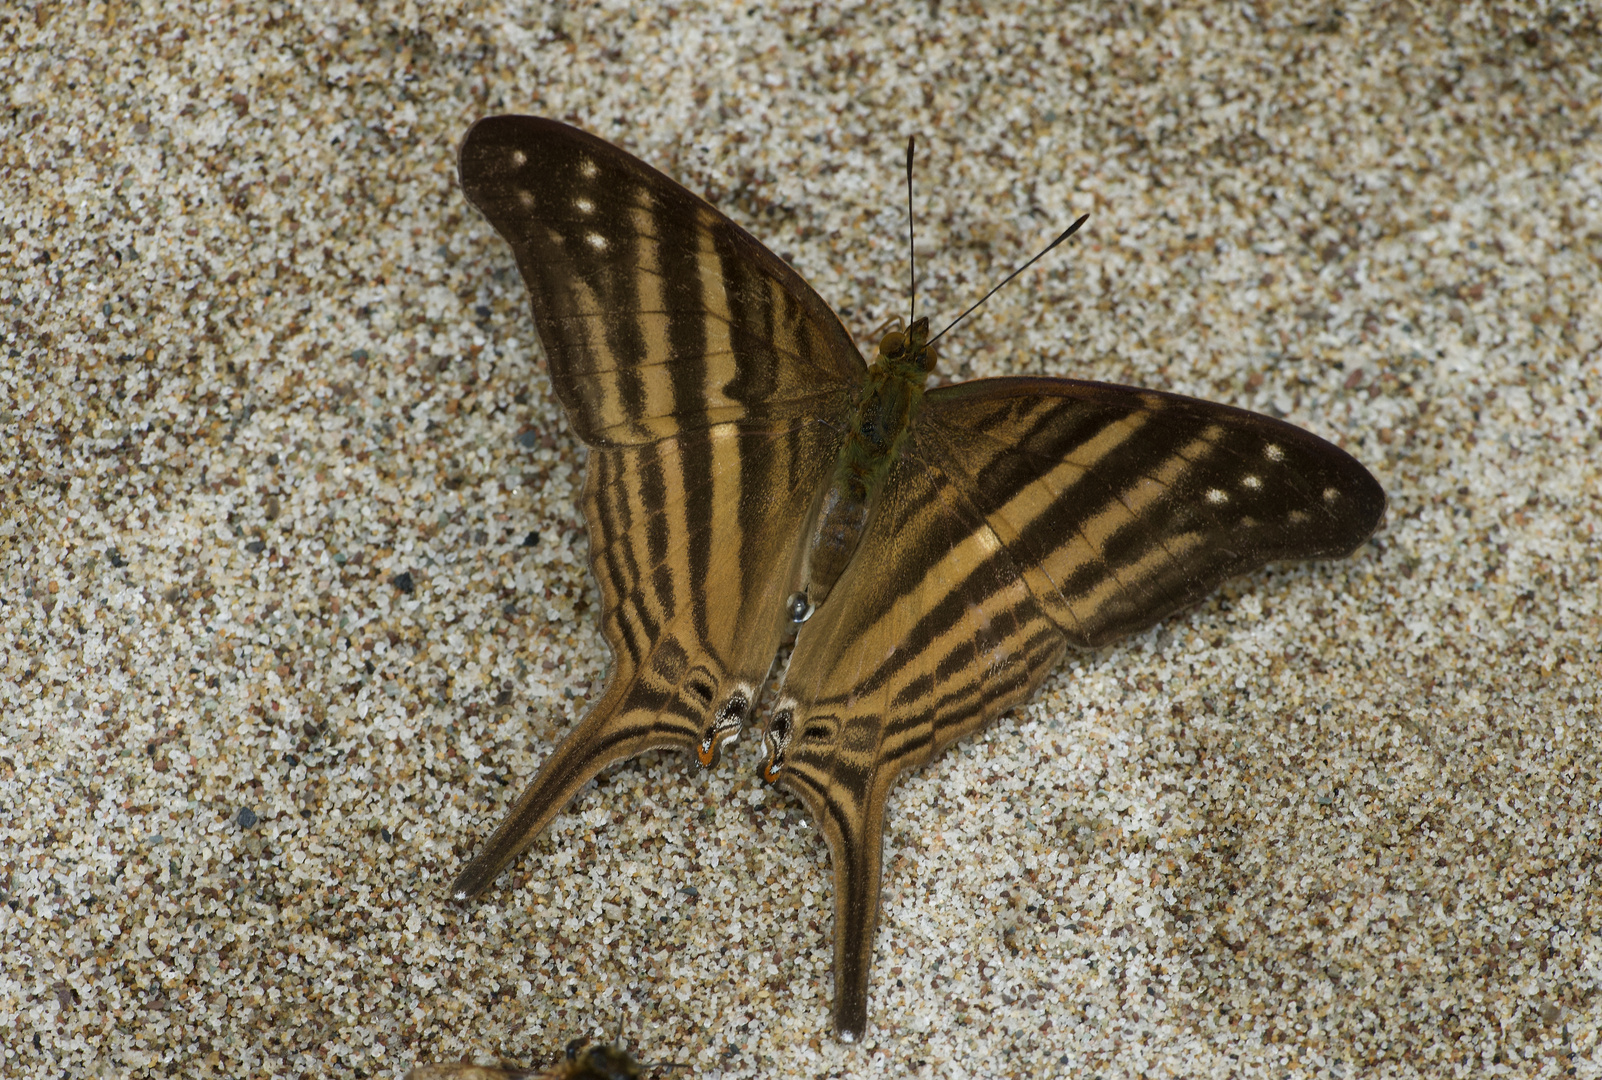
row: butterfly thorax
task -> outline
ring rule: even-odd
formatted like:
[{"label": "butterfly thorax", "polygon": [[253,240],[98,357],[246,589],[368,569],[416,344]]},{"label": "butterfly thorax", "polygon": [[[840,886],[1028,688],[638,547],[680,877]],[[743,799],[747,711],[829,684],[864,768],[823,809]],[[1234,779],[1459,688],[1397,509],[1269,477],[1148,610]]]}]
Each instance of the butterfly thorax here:
[{"label": "butterfly thorax", "polygon": [[923,402],[925,381],[935,365],[935,352],[928,344],[928,319],[920,319],[904,332],[895,329],[882,337],[875,360],[865,375],[844,442],[836,462],[832,480],[822,499],[806,557],[805,593],[807,614],[825,599],[853,556],[888,474],[900,454]]}]

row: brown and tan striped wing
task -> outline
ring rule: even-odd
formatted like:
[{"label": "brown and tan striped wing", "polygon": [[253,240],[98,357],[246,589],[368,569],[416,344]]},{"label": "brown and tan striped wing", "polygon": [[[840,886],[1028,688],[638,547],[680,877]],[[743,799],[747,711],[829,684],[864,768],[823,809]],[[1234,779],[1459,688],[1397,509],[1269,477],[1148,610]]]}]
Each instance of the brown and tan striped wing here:
[{"label": "brown and tan striped wing", "polygon": [[1030,696],[1067,645],[1095,646],[1144,627],[1204,595],[1222,580],[1273,559],[1346,555],[1371,533],[1384,510],[1384,494],[1366,470],[1342,451],[1306,432],[1262,416],[1177,396],[1067,380],[1001,379],[932,391],[854,560],[828,600],[800,633],[768,736],[774,778],[805,801],[830,844],[836,889],[834,1024],[844,1036],[865,1028],[868,978],[878,909],[884,804],[896,776]]},{"label": "brown and tan striped wing", "polygon": [[637,445],[713,424],[820,416],[821,400],[860,381],[866,366],[835,314],[791,268],[712,206],[648,165],[600,139],[554,120],[524,116],[495,116],[474,123],[459,151],[462,190],[512,247],[530,296],[537,329],[550,363],[553,385],[577,434],[591,445]]},{"label": "brown and tan striped wing", "polygon": [[1014,565],[947,475],[915,459],[904,458],[893,468],[871,524],[845,574],[799,635],[768,731],[770,750],[778,733],[786,748],[770,760],[770,776],[804,800],[830,847],[836,896],[834,1024],[843,1039],[858,1038],[866,1027],[868,980],[879,901],[883,812],[888,793],[900,771],[926,761],[952,740],[1024,700],[1063,652],[1063,636],[1043,613]]},{"label": "brown and tan striped wing", "polygon": [[684,432],[677,438],[643,445],[592,450],[584,500],[593,571],[602,595],[601,628],[615,658],[605,691],[542,767],[493,834],[451,887],[454,897],[465,900],[483,891],[590,779],[610,764],[652,749],[713,750],[703,760],[711,764],[722,736],[711,738],[713,724],[737,734],[758,697],[788,626],[784,600],[794,586],[804,523],[840,447],[841,433],[817,421],[777,430],[730,424]]},{"label": "brown and tan striped wing", "polygon": [[512,246],[528,290],[555,388],[577,433],[591,444],[584,501],[593,571],[602,591],[602,630],[615,658],[605,692],[555,752],[451,890],[461,900],[480,893],[591,777],[611,763],[653,748],[695,749],[710,764],[721,739],[738,731],[764,682],[786,627],[785,609],[809,512],[834,460],[864,364],[836,317],[789,267],[702,200],[618,148],[556,121],[506,115],[475,123],[460,148],[463,191]]},{"label": "brown and tan striped wing", "polygon": [[929,394],[914,453],[943,469],[958,483],[1028,581],[1031,591],[1071,645],[1093,647],[1113,642],[1203,598],[1222,581],[1275,560],[1346,557],[1368,538],[1383,517],[1387,499],[1374,477],[1350,455],[1303,429],[1256,413],[1173,394],[1076,380],[1003,377],[944,387]]}]

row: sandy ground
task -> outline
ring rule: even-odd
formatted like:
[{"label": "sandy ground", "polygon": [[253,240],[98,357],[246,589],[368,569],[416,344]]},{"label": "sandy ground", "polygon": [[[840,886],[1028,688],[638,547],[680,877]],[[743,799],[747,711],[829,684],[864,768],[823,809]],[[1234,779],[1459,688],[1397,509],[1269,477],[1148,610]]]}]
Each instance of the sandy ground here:
[{"label": "sandy ground", "polygon": [[[1602,535],[1602,43],[1594,10],[1465,5],[1026,6],[934,3],[796,7],[714,4],[656,18],[615,6],[243,5],[0,9],[0,1074],[19,1077],[391,1076],[424,1059],[554,1061],[570,1038],[614,1038],[693,1077],[1597,1076],[1602,1019]],[[827,1035],[832,915],[826,851],[797,801],[758,783],[751,739],[709,776],[676,755],[648,755],[601,778],[476,907],[447,904],[444,886],[605,678],[576,493],[585,459],[555,405],[510,252],[459,196],[453,149],[472,119],[501,110],[563,117],[611,139],[702,192],[800,269],[861,336],[906,307],[901,153],[917,132],[922,309],[954,314],[1081,211],[1092,215],[1080,241],[1025,275],[947,342],[947,374],[1058,373],[1177,390],[1281,415],[1342,444],[1374,470],[1392,498],[1387,525],[1349,561],[1268,567],[1143,636],[1066,662],[1035,701],[905,780],[893,800],[869,1039],[847,1048]]]}]

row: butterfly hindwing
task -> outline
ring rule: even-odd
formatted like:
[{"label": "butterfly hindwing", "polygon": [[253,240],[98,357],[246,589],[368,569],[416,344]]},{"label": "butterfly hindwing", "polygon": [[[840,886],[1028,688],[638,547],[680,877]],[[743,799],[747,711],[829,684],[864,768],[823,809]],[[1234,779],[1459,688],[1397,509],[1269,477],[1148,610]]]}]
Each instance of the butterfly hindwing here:
[{"label": "butterfly hindwing", "polygon": [[770,747],[777,729],[785,746],[770,775],[805,802],[830,846],[836,895],[834,1024],[843,1037],[859,1037],[866,1025],[868,980],[879,899],[884,806],[897,775],[926,761],[946,745],[1023,701],[1063,654],[1063,636],[1043,612],[1017,569],[946,474],[908,456],[895,466],[876,515],[852,562],[827,603],[802,627],[768,731]]},{"label": "butterfly hindwing", "polygon": [[556,121],[526,116],[495,116],[477,121],[464,138],[458,160],[463,190],[512,248],[532,301],[537,330],[549,360],[553,385],[578,436],[593,445],[646,443],[714,423],[825,415],[835,392],[855,387],[865,369],[859,352],[833,312],[793,270],[720,212],[664,175],[607,142]]},{"label": "butterfly hindwing", "polygon": [[768,736],[777,782],[801,795],[829,841],[836,885],[835,1027],[848,1036],[863,1031],[878,901],[884,804],[897,775],[1026,699],[1054,666],[1065,645],[1094,646],[1138,630],[1206,594],[1224,579],[1275,559],[1347,554],[1371,532],[1384,508],[1384,495],[1363,467],[1331,444],[1271,418],[1174,395],[1069,380],[996,378],[932,391],[847,575],[798,638]]},{"label": "butterfly hindwing", "polygon": [[461,899],[478,894],[586,782],[609,764],[653,748],[693,749],[709,764],[721,739],[737,733],[760,691],[785,631],[784,600],[793,585],[806,522],[838,450],[861,358],[830,311],[791,270],[705,202],[621,151],[562,124],[504,116],[477,123],[464,141],[460,163],[464,188],[516,250],[557,390],[577,431],[592,444],[583,505],[602,604],[601,628],[614,656],[605,691],[549,759],[451,890]]},{"label": "butterfly hindwing", "polygon": [[726,423],[648,445],[592,449],[584,502],[591,539],[591,567],[602,594],[601,630],[614,656],[605,691],[553,753],[452,888],[463,899],[481,892],[588,780],[610,764],[656,748],[698,752],[720,717],[735,735],[753,708],[785,632],[784,599],[793,585],[799,531],[840,440],[837,432],[816,423],[773,432]]}]

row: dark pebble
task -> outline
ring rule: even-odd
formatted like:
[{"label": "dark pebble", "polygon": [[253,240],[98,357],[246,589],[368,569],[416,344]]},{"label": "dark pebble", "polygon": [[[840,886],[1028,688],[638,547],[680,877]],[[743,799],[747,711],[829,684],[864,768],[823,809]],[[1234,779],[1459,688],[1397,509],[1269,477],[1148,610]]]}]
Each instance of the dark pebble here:
[{"label": "dark pebble", "polygon": [[526,548],[536,547],[540,542],[540,534],[536,531],[530,531],[522,542],[522,546]]},{"label": "dark pebble", "polygon": [[239,826],[246,829],[254,827],[260,819],[251,807],[241,807],[236,816],[236,820]]},{"label": "dark pebble", "polygon": [[414,593],[415,589],[415,583],[412,575],[408,572],[403,572],[394,576],[391,580],[391,584],[404,594],[410,595]]}]

